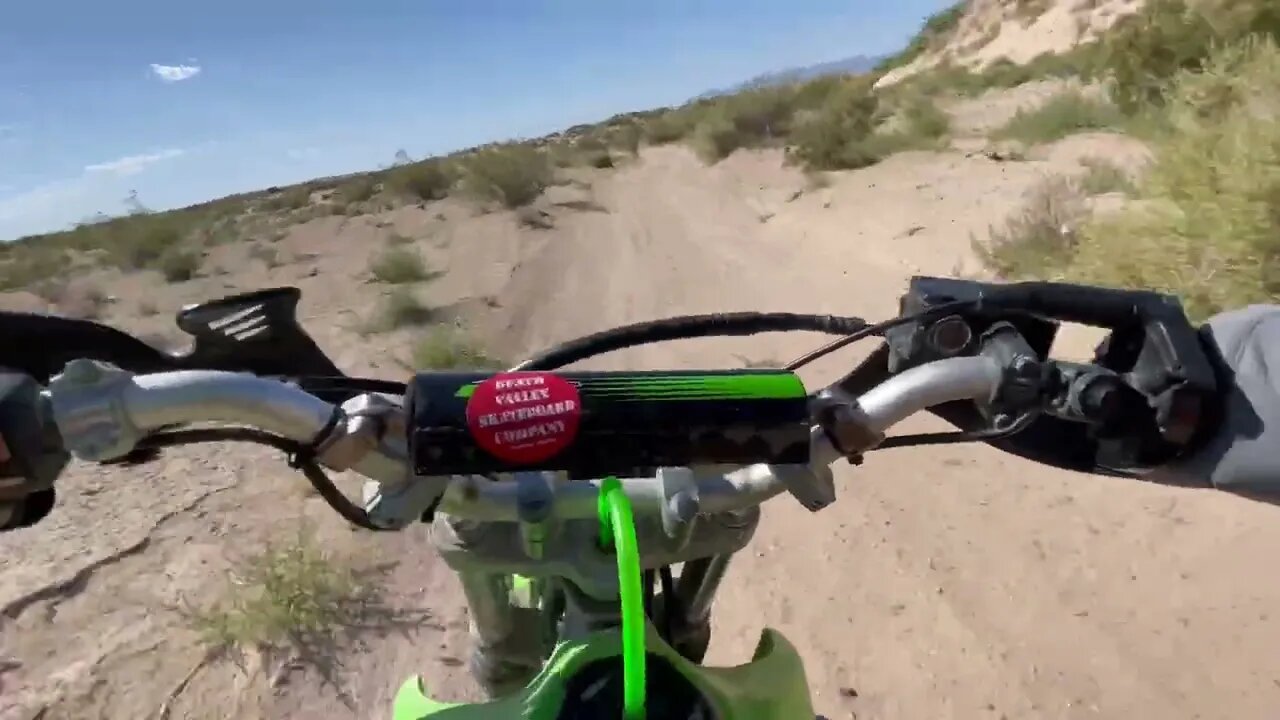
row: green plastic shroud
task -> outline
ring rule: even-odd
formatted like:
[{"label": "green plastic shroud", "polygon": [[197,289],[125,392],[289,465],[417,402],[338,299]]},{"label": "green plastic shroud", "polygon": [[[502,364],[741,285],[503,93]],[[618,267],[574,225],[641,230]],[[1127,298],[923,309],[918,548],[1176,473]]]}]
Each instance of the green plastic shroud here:
[{"label": "green plastic shroud", "polygon": [[[664,658],[708,698],[719,720],[800,720],[815,717],[801,658],[793,645],[779,633],[769,628],[763,631],[751,662],[736,667],[714,668],[698,666],[682,657],[662,640],[655,627],[646,620],[645,633],[647,652]],[[622,637],[615,629],[593,634],[582,640],[562,642],[555,650],[539,674],[522,690],[508,697],[484,703],[446,703],[430,699],[420,677],[413,677],[403,683],[394,699],[393,720],[556,720],[565,696],[567,682],[581,669],[592,662],[622,655]]]},{"label": "green plastic shroud", "polygon": [[774,630],[764,630],[751,663],[732,668],[706,668],[687,661],[664,642],[643,613],[639,556],[631,506],[617,478],[608,478],[602,483],[599,497],[600,541],[603,548],[614,550],[617,558],[622,622],[620,631],[608,630],[595,633],[582,640],[561,642],[541,671],[522,691],[506,698],[485,703],[451,704],[430,699],[420,678],[410,678],[400,687],[393,705],[393,720],[556,720],[564,700],[568,681],[581,669],[592,662],[621,655],[624,662],[624,720],[644,720],[645,663],[646,650],[665,659],[709,699],[719,720],[790,720],[814,717],[801,659],[793,646]]}]

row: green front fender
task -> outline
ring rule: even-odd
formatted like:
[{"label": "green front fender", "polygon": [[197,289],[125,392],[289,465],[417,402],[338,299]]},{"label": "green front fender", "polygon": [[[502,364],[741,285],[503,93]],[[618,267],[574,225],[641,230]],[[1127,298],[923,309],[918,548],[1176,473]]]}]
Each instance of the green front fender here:
[{"label": "green front fender", "polygon": [[[683,658],[660,638],[652,624],[647,625],[646,650],[665,658],[711,701],[719,720],[792,720],[813,718],[814,714],[801,658],[795,649],[781,634],[771,629],[762,632],[752,661],[736,667],[712,668],[696,665]],[[393,705],[393,720],[555,720],[563,702],[567,682],[579,670],[591,662],[621,654],[621,637],[616,631],[596,633],[581,641],[562,643],[554,652],[540,673],[521,691],[505,698],[484,703],[444,703],[431,699],[419,678],[410,678],[399,689]]]}]

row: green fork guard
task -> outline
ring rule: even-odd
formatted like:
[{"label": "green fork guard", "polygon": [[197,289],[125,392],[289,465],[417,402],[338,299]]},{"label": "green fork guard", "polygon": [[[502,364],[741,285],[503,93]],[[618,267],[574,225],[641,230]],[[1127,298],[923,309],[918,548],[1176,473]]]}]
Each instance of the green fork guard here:
[{"label": "green fork guard", "polygon": [[[646,650],[663,657],[707,697],[716,711],[718,720],[795,720],[815,717],[801,658],[793,645],[774,629],[764,629],[750,663],[734,667],[715,668],[699,666],[685,659],[662,640],[652,623],[646,622]],[[582,640],[562,642],[555,650],[539,674],[522,690],[508,697],[483,703],[447,703],[430,699],[420,677],[409,678],[397,692],[393,707],[393,720],[555,720],[564,701],[566,684],[578,671],[591,662],[622,655],[621,635],[615,630],[597,632]]]}]

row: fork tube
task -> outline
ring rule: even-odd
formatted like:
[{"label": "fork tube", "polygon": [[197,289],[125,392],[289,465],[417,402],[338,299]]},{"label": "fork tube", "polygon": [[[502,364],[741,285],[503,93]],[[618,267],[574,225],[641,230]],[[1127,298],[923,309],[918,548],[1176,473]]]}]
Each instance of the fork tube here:
[{"label": "fork tube", "polygon": [[717,590],[727,570],[730,555],[722,554],[686,563],[678,580],[676,592],[682,602],[685,612],[685,620],[689,622],[698,622],[706,618],[709,613]]},{"label": "fork tube", "polygon": [[458,573],[467,602],[472,630],[483,648],[493,648],[511,636],[513,629],[513,612],[508,601],[508,594],[504,575],[471,571],[459,571]]}]

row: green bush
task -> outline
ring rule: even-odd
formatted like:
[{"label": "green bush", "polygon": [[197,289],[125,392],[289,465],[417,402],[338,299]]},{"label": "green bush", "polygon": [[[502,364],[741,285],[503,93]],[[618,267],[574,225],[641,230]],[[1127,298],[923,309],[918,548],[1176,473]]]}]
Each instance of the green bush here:
[{"label": "green bush", "polygon": [[669,110],[647,120],[643,126],[643,135],[648,142],[653,145],[667,144],[681,140],[692,131],[693,123],[688,113],[677,110]]},{"label": "green bush", "polygon": [[1113,77],[1113,92],[1118,105],[1127,112],[1134,112],[1149,104],[1163,103],[1169,83],[1179,72],[1199,70],[1214,48],[1236,43],[1251,35],[1264,35],[1280,41],[1280,6],[1272,0],[1204,0],[1193,5],[1183,0],[1150,0],[1140,12],[1120,20],[1104,44],[1101,66]]},{"label": "green bush", "polygon": [[293,210],[305,207],[310,204],[311,194],[309,188],[305,186],[286,188],[267,200],[264,204],[265,209],[273,211]]},{"label": "green bush", "polygon": [[1035,109],[1019,111],[1005,126],[994,133],[996,138],[1016,140],[1030,144],[1047,143],[1076,133],[1118,127],[1124,120],[1117,108],[1106,100],[1092,98],[1077,90],[1068,90],[1057,95]]},{"label": "green bush", "polygon": [[797,119],[791,137],[790,154],[810,170],[830,170],[862,167],[875,162],[880,158],[870,156],[864,143],[873,130],[879,108],[877,98],[870,88],[870,82],[864,79],[847,80],[827,98],[820,108]]},{"label": "green bush", "polygon": [[372,177],[365,176],[353,180],[341,186],[334,195],[349,205],[367,202],[376,194],[377,184]]},{"label": "green bush", "polygon": [[951,122],[950,116],[938,106],[933,99],[921,95],[908,101],[903,108],[902,117],[906,127],[905,132],[915,138],[930,141],[935,141],[949,134]]},{"label": "green bush", "polygon": [[599,169],[613,168],[614,163],[607,144],[599,138],[588,136],[580,139],[574,143],[574,151],[579,161],[588,166]]},{"label": "green bush", "polygon": [[1104,66],[1113,78],[1113,95],[1118,105],[1127,112],[1134,112],[1144,104],[1162,102],[1167,82],[1180,70],[1197,69],[1208,54],[1215,39],[1215,33],[1207,18],[1201,13],[1190,8],[1184,0],[1150,0],[1141,11],[1118,21],[1104,44]]},{"label": "green bush", "polygon": [[171,248],[162,255],[159,261],[160,270],[165,279],[170,282],[182,282],[192,279],[199,270],[202,263],[202,256],[197,252],[175,248]]},{"label": "green bush", "polygon": [[461,185],[469,195],[481,200],[497,202],[509,208],[515,208],[528,204],[538,197],[554,181],[554,170],[547,155],[535,148],[522,144],[506,144],[477,151],[461,160]]},{"label": "green bush", "polygon": [[428,270],[424,261],[419,253],[408,248],[392,247],[376,255],[370,263],[370,271],[376,281],[391,284],[401,284],[421,281],[427,279],[429,275]]},{"label": "green bush", "polygon": [[796,85],[745,90],[719,99],[716,103],[730,120],[738,133],[750,143],[764,142],[783,137],[787,134],[790,122],[795,111]]},{"label": "green bush", "polygon": [[34,246],[26,246],[9,253],[0,264],[0,290],[14,290],[23,288],[38,281],[56,277],[65,273],[68,260],[65,252],[55,248],[38,248]]},{"label": "green bush", "polygon": [[387,183],[389,187],[401,194],[425,201],[431,201],[445,198],[456,179],[451,167],[444,161],[432,159],[395,168],[388,174]]},{"label": "green bush", "polygon": [[1280,49],[1273,40],[1245,42],[1216,52],[1202,73],[1183,71],[1165,98],[1171,131],[1154,142],[1155,160],[1139,187],[1138,202],[1125,212],[1100,217],[1085,227],[1071,270],[1074,279],[1120,286],[1152,288],[1181,295],[1191,314],[1200,318],[1226,308],[1280,300],[1280,139]]},{"label": "green bush", "polygon": [[490,357],[482,347],[471,340],[459,329],[448,326],[438,326],[434,328],[415,345],[413,352],[413,362],[415,369],[420,371],[454,369],[472,369],[481,370],[500,369],[504,366],[502,362]]},{"label": "green bush", "polygon": [[608,136],[608,144],[612,147],[620,149],[632,156],[637,156],[643,132],[641,126],[634,122],[627,122],[610,129]]},{"label": "green bush", "polygon": [[721,108],[705,115],[694,128],[691,143],[697,153],[705,162],[712,163],[719,161],[744,145],[745,136],[738,130],[729,114]]},{"label": "green bush", "polygon": [[134,230],[138,233],[131,237],[125,232],[116,237],[113,248],[117,263],[127,269],[142,269],[152,266],[171,248],[181,242],[183,234],[178,224],[163,216],[137,216]]}]

